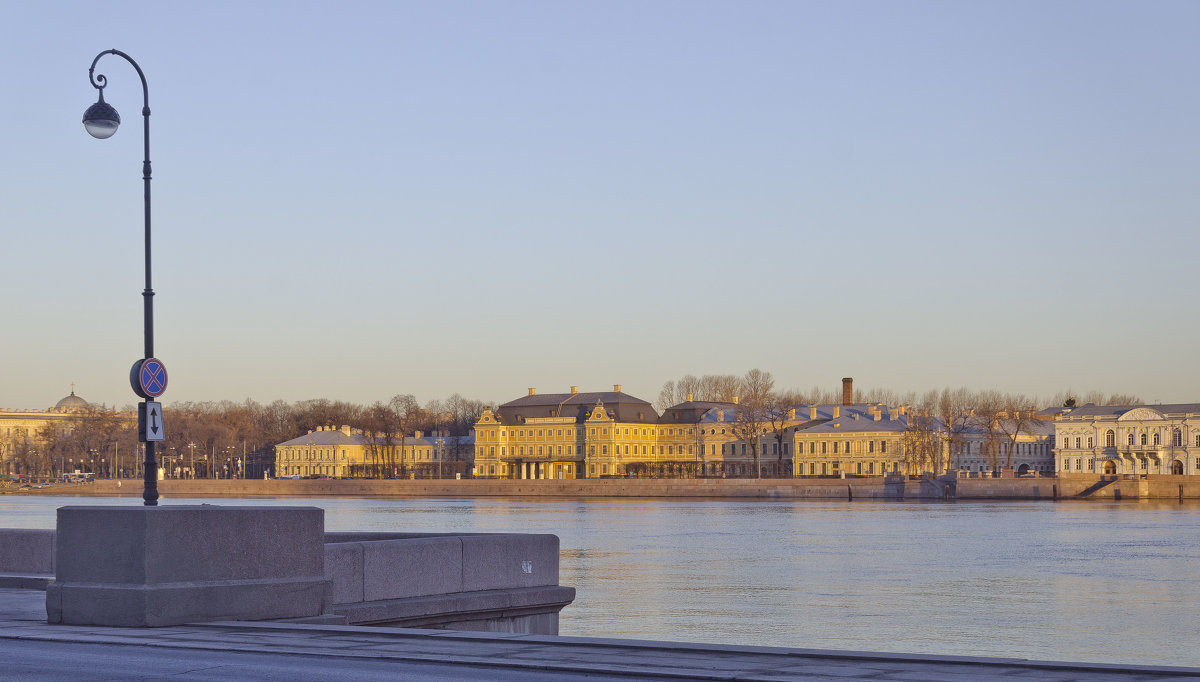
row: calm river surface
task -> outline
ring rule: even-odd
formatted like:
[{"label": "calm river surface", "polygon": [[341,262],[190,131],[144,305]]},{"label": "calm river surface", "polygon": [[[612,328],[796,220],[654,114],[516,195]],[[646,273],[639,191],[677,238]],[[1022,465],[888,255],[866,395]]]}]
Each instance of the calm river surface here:
[{"label": "calm river surface", "polygon": [[[578,588],[577,601],[562,612],[560,634],[812,648],[993,656],[1056,660],[1200,666],[1200,504],[1079,502],[929,503],[884,502],[448,499],[341,499],[161,500],[161,504],[313,505],[326,509],[326,530],[532,532],[557,534],[561,540],[560,583]],[[58,505],[138,504],[136,499],[7,496],[0,497],[0,528],[53,528]]]}]

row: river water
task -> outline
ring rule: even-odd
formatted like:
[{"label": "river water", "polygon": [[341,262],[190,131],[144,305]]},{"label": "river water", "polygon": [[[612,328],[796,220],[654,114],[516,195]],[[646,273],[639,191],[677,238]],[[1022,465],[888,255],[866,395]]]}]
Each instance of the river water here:
[{"label": "river water", "polygon": [[[1200,504],[1156,502],[966,502],[950,503],[805,501],[435,499],[319,499],[271,500],[162,500],[162,504],[306,504],[326,509],[326,530],[527,532],[554,533],[561,538],[560,583],[578,588],[577,600],[561,613],[560,634],[809,648],[1011,657],[1050,660],[1200,666]],[[0,528],[54,528],[56,507],[68,504],[137,504],[131,499],[8,496],[0,497]]]}]

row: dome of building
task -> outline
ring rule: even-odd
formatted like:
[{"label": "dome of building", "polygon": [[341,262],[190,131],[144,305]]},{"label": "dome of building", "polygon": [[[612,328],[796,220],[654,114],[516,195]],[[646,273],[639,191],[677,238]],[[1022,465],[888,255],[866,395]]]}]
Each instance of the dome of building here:
[{"label": "dome of building", "polygon": [[74,391],[72,386],[71,394],[58,401],[53,409],[56,412],[74,412],[86,410],[90,408],[90,404],[85,400],[75,395]]}]

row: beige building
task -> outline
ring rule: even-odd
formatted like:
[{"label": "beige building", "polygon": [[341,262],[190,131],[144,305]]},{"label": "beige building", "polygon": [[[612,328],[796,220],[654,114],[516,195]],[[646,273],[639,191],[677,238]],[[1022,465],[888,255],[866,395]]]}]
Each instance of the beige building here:
[{"label": "beige building", "polygon": [[654,461],[656,455],[658,414],[650,403],[622,392],[619,384],[610,392],[579,392],[576,386],[567,393],[539,395],[533,387],[523,397],[484,411],[475,427],[474,477],[482,478],[537,479],[564,479],[626,476],[628,465]]},{"label": "beige building", "polygon": [[881,475],[886,471],[906,471],[902,449],[905,419],[899,412],[880,405],[850,405],[796,406],[779,415],[769,415],[754,428],[748,426],[740,402],[709,402],[689,399],[658,414],[647,401],[622,393],[618,384],[611,392],[581,393],[574,386],[569,393],[539,395],[534,388],[525,396],[484,412],[476,425],[474,476],[482,478],[723,477],[755,477],[755,451],[759,477],[801,476]]},{"label": "beige building", "polygon": [[87,401],[76,395],[72,386],[71,393],[57,402],[55,406],[44,410],[30,409],[0,409],[0,475],[9,475],[22,472],[28,466],[23,460],[29,457],[35,457],[44,437],[46,429],[71,430],[75,422],[92,407]]},{"label": "beige building", "polygon": [[1109,474],[1155,474],[1200,475],[1200,403],[1155,405],[1099,406],[1090,404],[1074,408],[1065,408],[1054,420],[1055,440],[1054,455],[1058,472]]},{"label": "beige building", "polygon": [[[995,475],[1010,462],[1008,449],[1012,448],[1011,469],[1018,475],[1036,474],[1050,476],[1056,471],[1054,451],[1055,435],[1055,424],[1048,419],[1039,418],[1022,422],[1019,429],[1009,420],[999,428],[990,445],[987,430],[978,424],[970,424],[958,440],[952,464],[960,471],[975,477]],[[1015,431],[1018,435],[1010,439],[1007,434]]]},{"label": "beige building", "polygon": [[369,438],[360,430],[345,426],[337,427],[320,427],[304,435],[275,446],[275,476],[280,477],[318,477],[341,478],[359,477],[406,478],[432,478],[461,476],[469,473],[473,436],[456,437],[440,432],[425,434],[419,431],[410,436],[387,440]]},{"label": "beige building", "polygon": [[905,433],[908,426],[908,414],[900,409],[871,404],[802,406],[796,412],[805,420],[796,424],[792,433],[794,476],[879,476],[889,473],[923,473],[920,466],[906,461],[904,450]]}]

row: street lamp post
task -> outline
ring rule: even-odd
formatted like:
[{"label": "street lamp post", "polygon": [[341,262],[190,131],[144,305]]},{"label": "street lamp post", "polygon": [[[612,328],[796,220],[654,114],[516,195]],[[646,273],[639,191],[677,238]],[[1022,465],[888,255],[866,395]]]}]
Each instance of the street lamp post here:
[{"label": "street lamp post", "polygon": [[[115,133],[121,120],[115,109],[104,101],[103,90],[108,83],[104,74],[94,74],[97,63],[105,54],[114,54],[128,61],[136,71],[141,81],[143,91],[144,147],[143,175],[144,187],[144,240],[145,286],[143,293],[144,331],[144,359],[154,359],[153,342],[153,290],[151,284],[151,165],[149,152],[150,140],[148,89],[145,76],[139,65],[128,55],[114,49],[101,52],[95,57],[89,70],[89,80],[99,93],[98,101],[87,109],[83,117],[83,123],[88,133],[98,139],[106,139]],[[157,506],[159,496],[157,488],[157,465],[155,455],[155,440],[149,439],[145,442],[145,458],[143,475],[144,489],[142,497],[146,506]],[[165,389],[165,371],[162,382]],[[152,396],[158,397],[162,390]]]}]

